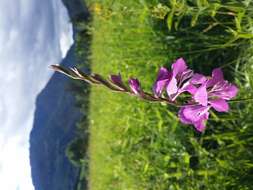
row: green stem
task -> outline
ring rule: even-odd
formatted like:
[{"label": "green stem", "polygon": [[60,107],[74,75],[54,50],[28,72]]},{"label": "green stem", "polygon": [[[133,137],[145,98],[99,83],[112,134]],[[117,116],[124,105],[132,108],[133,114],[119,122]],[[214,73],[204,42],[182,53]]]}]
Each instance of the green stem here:
[{"label": "green stem", "polygon": [[232,100],[228,101],[233,103],[234,102],[238,102],[249,101],[253,101],[253,97],[249,98],[239,99],[237,99]]}]

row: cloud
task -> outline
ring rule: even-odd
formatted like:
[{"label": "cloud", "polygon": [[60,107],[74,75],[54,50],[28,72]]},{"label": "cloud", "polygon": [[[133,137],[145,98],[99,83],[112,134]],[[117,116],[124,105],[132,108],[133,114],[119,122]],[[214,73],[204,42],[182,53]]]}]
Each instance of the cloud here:
[{"label": "cloud", "polygon": [[48,67],[51,64],[59,63],[66,54],[73,42],[73,37],[72,26],[66,10],[61,1],[62,0],[16,0],[15,2],[7,0],[1,0],[0,3],[0,95],[0,121],[1,125],[0,132],[0,189],[17,190],[30,190],[34,189],[32,185],[29,158],[29,134],[32,127],[35,108],[35,100],[37,95],[44,87],[53,73]]}]

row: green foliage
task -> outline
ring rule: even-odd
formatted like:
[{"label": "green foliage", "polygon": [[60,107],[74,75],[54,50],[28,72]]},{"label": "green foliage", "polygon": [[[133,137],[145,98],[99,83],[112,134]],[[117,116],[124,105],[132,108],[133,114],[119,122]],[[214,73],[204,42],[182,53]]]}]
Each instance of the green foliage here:
[{"label": "green foliage", "polygon": [[[253,104],[249,101],[231,102],[231,111],[227,114],[219,114],[213,111],[205,133],[199,134],[191,127],[180,124],[175,114],[177,110],[168,106],[141,102],[134,98],[108,92],[104,89],[93,87],[91,90],[89,106],[89,132],[90,136],[89,147],[89,188],[95,190],[114,189],[128,190],[132,189],[145,190],[153,189],[166,190],[182,189],[186,190],[207,189],[215,190],[236,189],[251,189],[253,176],[252,172],[253,120]],[[251,1],[237,1],[233,0],[221,1],[213,1],[201,0],[197,1],[172,0],[168,1],[148,0],[132,1],[88,0],[89,6],[93,14],[93,19],[88,31],[92,34],[91,53],[90,58],[92,71],[105,75],[121,72],[124,78],[135,76],[139,78],[145,90],[150,90],[158,68],[163,65],[170,67],[169,63],[182,55],[194,70],[209,74],[214,67],[222,67],[225,72],[225,78],[231,81],[235,81],[240,88],[239,98],[253,97],[253,89],[252,22],[253,18]]]},{"label": "green foliage", "polygon": [[181,0],[172,0],[164,4],[159,4],[154,7],[154,16],[158,18],[163,19],[167,16],[167,26],[170,30],[174,29],[176,30],[180,30],[185,27],[190,28],[194,27],[200,24],[204,26],[204,31],[206,32],[214,27],[219,27],[221,31],[232,33],[236,38],[240,38],[239,33],[245,33],[252,37],[251,33],[245,29],[243,32],[241,24],[248,25],[251,21],[247,19],[251,11],[247,10],[250,5],[244,1],[227,1],[227,2],[200,0],[195,1]]},{"label": "green foliage", "polygon": [[66,154],[68,158],[71,162],[71,163],[77,167],[81,167],[85,161],[84,159],[86,154],[85,146],[86,148],[87,146],[87,142],[82,138],[76,138],[70,143],[66,149]]}]

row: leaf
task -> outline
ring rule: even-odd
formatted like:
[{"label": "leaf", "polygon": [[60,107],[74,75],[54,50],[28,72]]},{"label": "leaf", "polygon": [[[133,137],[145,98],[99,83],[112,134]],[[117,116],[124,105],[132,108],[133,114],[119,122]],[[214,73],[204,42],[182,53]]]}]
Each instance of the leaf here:
[{"label": "leaf", "polygon": [[194,14],[193,15],[191,21],[191,27],[197,26],[196,25],[201,11],[199,11]]},{"label": "leaf", "polygon": [[168,15],[167,20],[167,26],[170,31],[172,29],[173,21],[174,13],[174,9],[172,9]]},{"label": "leaf", "polygon": [[145,172],[146,174],[149,168],[149,163],[146,163],[144,167],[143,173],[145,174]]},{"label": "leaf", "polygon": [[178,15],[174,22],[175,30],[178,30],[179,24],[180,24],[182,19],[183,19],[186,14],[188,10],[187,7],[183,6],[185,7],[180,7],[180,12],[179,10],[180,14],[178,14]]},{"label": "leaf", "polygon": [[183,14],[178,17],[177,18],[177,19],[174,24],[175,28],[175,30],[178,30],[179,24],[180,24],[182,19],[184,16]]},{"label": "leaf", "polygon": [[233,36],[237,36],[238,35],[237,31],[233,30],[232,28],[228,27],[226,30],[227,32],[232,34]]},{"label": "leaf", "polygon": [[222,5],[218,3],[214,3],[210,6],[211,12],[211,17],[215,17],[217,12],[218,9],[219,11],[219,9],[221,6]]},{"label": "leaf", "polygon": [[171,6],[171,7],[175,7],[177,3],[177,0],[171,0],[169,1]]},{"label": "leaf", "polygon": [[186,153],[183,155],[184,163],[187,165],[189,165],[190,161],[190,157],[188,153]]},{"label": "leaf", "polygon": [[169,13],[170,9],[169,7],[160,3],[156,6],[155,6],[152,12],[152,15],[157,18],[162,19],[164,19],[168,13]]},{"label": "leaf", "polygon": [[249,39],[253,39],[253,34],[249,33],[240,33],[236,36],[238,36],[238,38]]},{"label": "leaf", "polygon": [[196,4],[197,2],[197,7],[200,9],[204,7],[207,7],[209,4],[207,0],[197,0]]},{"label": "leaf", "polygon": [[242,28],[241,27],[242,18],[244,17],[245,13],[245,11],[241,11],[243,12],[239,12],[235,17],[235,21],[236,27],[238,32],[241,32]]}]

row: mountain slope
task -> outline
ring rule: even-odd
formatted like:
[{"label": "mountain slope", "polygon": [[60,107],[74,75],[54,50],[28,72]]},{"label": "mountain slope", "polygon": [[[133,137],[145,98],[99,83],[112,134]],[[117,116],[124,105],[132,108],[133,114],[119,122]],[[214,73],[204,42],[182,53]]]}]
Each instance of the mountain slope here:
[{"label": "mountain slope", "polygon": [[[75,107],[75,98],[73,94],[66,89],[70,84],[70,80],[61,74],[55,73],[46,86],[38,96],[36,102],[36,110],[35,112],[33,128],[30,135],[30,160],[32,171],[32,179],[36,190],[73,190],[78,180],[79,174],[79,169],[72,166],[65,154],[66,145],[76,136],[75,131],[75,124],[80,120],[81,116],[79,109]],[[78,19],[87,19],[87,12],[82,4],[82,1],[78,0],[63,0],[63,1],[69,12],[71,20]],[[67,66],[72,66],[76,63],[75,52],[75,45],[73,45],[60,65]]]},{"label": "mountain slope", "polygon": [[[30,160],[32,168],[32,176],[34,185],[36,190],[71,190],[74,188],[75,182],[78,176],[79,170],[72,166],[65,155],[65,149],[67,145],[75,136],[75,124],[79,119],[81,115],[78,109],[74,107],[75,99],[73,95],[65,90],[65,88],[68,83],[68,79],[57,73],[52,77],[47,85],[37,97],[34,124],[30,137]],[[71,50],[68,52],[67,57],[63,60],[62,64],[68,66],[74,59],[74,47],[72,46]]]}]

